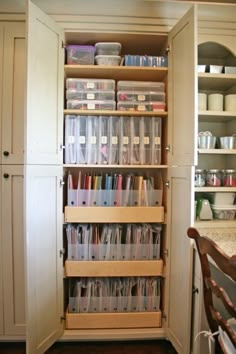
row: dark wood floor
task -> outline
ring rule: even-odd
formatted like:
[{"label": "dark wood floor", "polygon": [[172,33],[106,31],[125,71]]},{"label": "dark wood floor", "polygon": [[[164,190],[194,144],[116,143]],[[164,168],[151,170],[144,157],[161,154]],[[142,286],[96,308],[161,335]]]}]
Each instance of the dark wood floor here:
[{"label": "dark wood floor", "polygon": [[[177,354],[176,352],[168,341],[160,340],[155,341],[132,341],[96,342],[58,342],[53,345],[45,354]],[[0,354],[25,354],[25,343],[0,343]]]}]

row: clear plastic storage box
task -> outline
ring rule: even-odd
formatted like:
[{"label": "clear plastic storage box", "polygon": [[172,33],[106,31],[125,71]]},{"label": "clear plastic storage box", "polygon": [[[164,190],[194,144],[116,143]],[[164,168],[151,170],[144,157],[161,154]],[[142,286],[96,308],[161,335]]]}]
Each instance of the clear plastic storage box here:
[{"label": "clear plastic storage box", "polygon": [[121,57],[117,55],[98,55],[96,56],[95,57],[95,62],[97,65],[114,66],[118,66],[120,65]]},{"label": "clear plastic storage box", "polygon": [[119,101],[117,104],[117,110],[124,111],[139,111],[144,112],[161,111],[165,111],[165,103],[163,102],[123,102]]},{"label": "clear plastic storage box", "polygon": [[66,48],[66,54],[67,64],[71,64],[88,65],[94,65],[95,51],[95,47],[90,45],[68,45]]},{"label": "clear plastic storage box", "polygon": [[66,99],[79,100],[107,100],[111,101],[112,99],[114,102],[115,98],[115,92],[114,90],[108,91],[103,90],[91,91],[80,91],[73,89],[68,89],[66,92]]},{"label": "clear plastic storage box", "polygon": [[121,51],[121,44],[117,42],[99,42],[95,44],[96,54],[99,55],[119,55]]},{"label": "clear plastic storage box", "polygon": [[233,220],[235,219],[236,209],[236,205],[228,206],[227,204],[226,206],[222,205],[211,205],[212,211],[213,211],[213,215],[215,219],[226,220]]},{"label": "clear plastic storage box", "polygon": [[68,78],[66,81],[66,88],[68,89],[87,90],[115,90],[115,81],[110,79],[94,79],[86,78],[80,79],[72,78]]},{"label": "clear plastic storage box", "polygon": [[134,91],[132,92],[139,91],[146,91],[151,92],[149,91],[156,92],[164,92],[165,90],[165,84],[162,82],[158,82],[138,81],[118,81],[117,84],[117,91]]},{"label": "clear plastic storage box", "polygon": [[67,100],[67,109],[72,109],[91,110],[115,110],[116,108],[116,102],[114,101],[106,101],[92,100],[94,101],[88,100],[82,100],[84,101],[78,100]]},{"label": "clear plastic storage box", "polygon": [[165,93],[163,92],[139,91],[121,91],[117,92],[117,100],[119,101],[140,102],[151,102],[149,101],[156,102],[165,102]]}]

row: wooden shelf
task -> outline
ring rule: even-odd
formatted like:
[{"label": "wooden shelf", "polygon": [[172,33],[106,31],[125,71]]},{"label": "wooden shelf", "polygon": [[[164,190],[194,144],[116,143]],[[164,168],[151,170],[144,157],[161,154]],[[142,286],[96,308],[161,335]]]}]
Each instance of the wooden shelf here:
[{"label": "wooden shelf", "polygon": [[147,222],[152,223],[160,223],[164,222],[164,206],[154,207],[143,206],[131,207],[88,207],[73,207],[65,206],[65,222],[98,223],[143,223]]},{"label": "wooden shelf", "polygon": [[201,154],[216,154],[220,155],[227,154],[236,154],[236,149],[198,149],[198,153]]},{"label": "wooden shelf", "polygon": [[66,168],[75,168],[92,169],[90,168],[96,169],[96,168],[100,170],[101,169],[130,169],[140,169],[144,170],[151,169],[166,169],[169,167],[166,165],[120,165],[116,164],[112,165],[108,164],[64,164],[63,167]]},{"label": "wooden shelf", "polygon": [[202,122],[224,122],[231,121],[235,119],[236,119],[236,112],[220,111],[199,111],[198,113],[199,121]]},{"label": "wooden shelf", "polygon": [[236,75],[234,74],[219,74],[203,73],[199,73],[198,76],[198,89],[201,90],[215,90],[224,91],[229,89],[236,84]]},{"label": "wooden shelf", "polygon": [[140,312],[135,313],[131,312],[125,313],[70,313],[66,312],[66,329],[83,329],[116,328],[138,328],[161,327],[161,312]]},{"label": "wooden shelf", "polygon": [[163,260],[150,260],[138,261],[134,260],[126,261],[69,261],[68,259],[65,263],[65,272],[66,276],[71,277],[99,277],[134,276],[163,276]]},{"label": "wooden shelf", "polygon": [[236,187],[195,187],[195,192],[236,192]]},{"label": "wooden shelf", "polygon": [[168,116],[168,113],[163,111],[155,111],[149,112],[151,111],[146,112],[140,111],[127,111],[107,110],[89,110],[69,109],[65,109],[64,111],[64,115],[89,115],[116,116],[138,116],[136,117],[144,116],[151,117],[155,116],[159,117],[164,118]]},{"label": "wooden shelf", "polygon": [[167,77],[168,69],[167,67],[143,67],[121,66],[110,66],[88,65],[65,65],[64,68],[66,78],[92,78],[96,77],[106,79],[120,80],[151,81],[163,81]]}]

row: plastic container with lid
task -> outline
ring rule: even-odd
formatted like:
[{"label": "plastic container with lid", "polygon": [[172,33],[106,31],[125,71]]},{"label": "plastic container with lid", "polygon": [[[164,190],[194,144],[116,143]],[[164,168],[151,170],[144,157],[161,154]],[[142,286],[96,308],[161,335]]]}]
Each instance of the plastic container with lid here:
[{"label": "plastic container with lid", "polygon": [[236,210],[236,206],[221,205],[211,205],[212,211],[213,211],[213,215],[215,219],[226,220],[234,220],[235,218]]},{"label": "plastic container with lid", "polygon": [[228,169],[223,171],[223,186],[228,187],[236,187],[236,170],[232,169]]},{"label": "plastic container with lid", "polygon": [[121,61],[121,57],[117,55],[96,55],[95,58],[95,62],[97,65],[110,66],[119,66]]},{"label": "plastic container with lid", "polygon": [[114,90],[108,91],[103,90],[91,91],[84,91],[86,90],[81,91],[73,89],[70,89],[66,90],[66,99],[79,100],[113,100],[114,102],[115,98],[115,92]]},{"label": "plastic container with lid", "polygon": [[150,101],[154,102],[158,101],[159,102],[165,102],[165,93],[163,92],[142,91],[141,91],[118,91],[117,94],[117,100],[120,101],[129,101],[136,102],[134,101],[143,102],[150,102]]},{"label": "plastic container with lid", "polygon": [[210,186],[215,187],[221,186],[221,171],[216,169],[211,169],[207,171],[206,180],[206,186]]},{"label": "plastic container with lid", "polygon": [[162,82],[158,82],[140,81],[118,81],[117,84],[117,91],[140,91],[151,92],[149,91],[156,92],[164,92],[165,90],[165,84]]},{"label": "plastic container with lid", "polygon": [[69,78],[67,79],[66,80],[66,87],[67,89],[88,90],[115,90],[115,80],[107,79],[84,78]]},{"label": "plastic container with lid", "polygon": [[84,101],[78,100],[67,100],[67,109],[72,109],[91,110],[115,110],[116,106],[116,102],[114,101],[106,101],[92,100],[94,101],[88,100],[82,100]]},{"label": "plastic container with lid", "polygon": [[119,55],[121,51],[121,44],[117,42],[99,42],[95,44],[96,54],[97,55]]},{"label": "plastic container with lid", "polygon": [[201,187],[205,186],[206,182],[206,171],[203,169],[196,169],[195,172],[195,178],[194,183],[195,187]]},{"label": "plastic container with lid", "polygon": [[70,64],[87,65],[93,65],[94,63],[95,51],[95,47],[90,45],[70,45],[66,46],[66,54],[67,64],[72,65]]},{"label": "plastic container with lid", "polygon": [[119,101],[117,104],[117,110],[124,111],[139,111],[143,112],[154,111],[165,111],[165,103],[163,102],[130,102],[126,101],[126,102]]}]

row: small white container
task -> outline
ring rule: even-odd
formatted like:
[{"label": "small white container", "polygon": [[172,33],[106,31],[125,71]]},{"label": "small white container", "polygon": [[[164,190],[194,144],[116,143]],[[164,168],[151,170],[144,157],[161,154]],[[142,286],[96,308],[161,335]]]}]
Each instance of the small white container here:
[{"label": "small white container", "polygon": [[214,193],[208,193],[207,196],[208,196],[211,203],[215,206],[227,205],[229,207],[234,205],[235,196],[235,192],[216,192]]},{"label": "small white container", "polygon": [[204,73],[206,70],[206,65],[199,65],[197,66],[198,72],[199,73]]},{"label": "small white container", "polygon": [[225,66],[225,74],[236,74],[236,67],[235,66],[229,67],[231,66]]},{"label": "small white container", "polygon": [[96,56],[95,57],[95,62],[97,65],[114,66],[118,66],[120,65],[121,57],[116,55],[98,55]]},{"label": "small white container", "polygon": [[225,111],[236,112],[236,94],[230,94],[225,96]]},{"label": "small white container", "polygon": [[203,93],[198,93],[198,110],[203,111],[207,110],[207,94]]},{"label": "small white container", "polygon": [[121,51],[121,44],[117,42],[99,42],[95,44],[96,54],[97,55],[115,55],[119,56],[119,55]]},{"label": "small white container", "polygon": [[225,97],[221,94],[215,93],[213,94],[209,94],[208,97],[208,110],[215,111],[223,111],[223,99]]},{"label": "small white container", "polygon": [[209,66],[210,70],[210,73],[222,73],[223,69],[223,66],[217,65],[211,65]]}]

